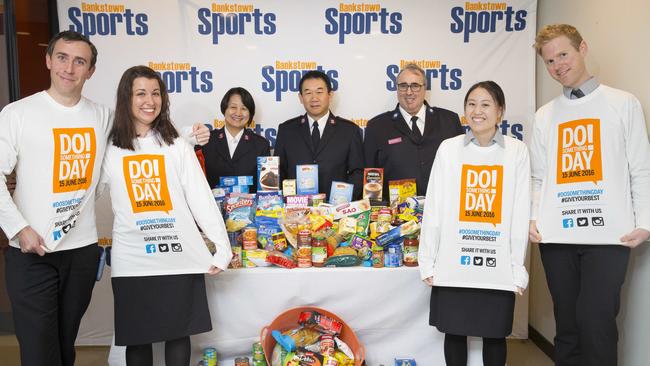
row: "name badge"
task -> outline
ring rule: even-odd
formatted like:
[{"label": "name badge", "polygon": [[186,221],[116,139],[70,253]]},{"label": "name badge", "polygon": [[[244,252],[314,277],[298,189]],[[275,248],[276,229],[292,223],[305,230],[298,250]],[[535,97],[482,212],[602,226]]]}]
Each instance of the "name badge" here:
[{"label": "name badge", "polygon": [[390,139],[388,140],[388,144],[390,145],[400,143],[402,142],[402,138],[400,137],[395,137],[397,138]]}]

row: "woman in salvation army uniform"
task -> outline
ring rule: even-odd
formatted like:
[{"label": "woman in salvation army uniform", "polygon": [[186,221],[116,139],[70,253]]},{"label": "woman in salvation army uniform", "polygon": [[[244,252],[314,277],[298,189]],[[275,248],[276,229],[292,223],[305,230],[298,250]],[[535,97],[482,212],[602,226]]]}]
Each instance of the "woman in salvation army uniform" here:
[{"label": "woman in salvation army uniform", "polygon": [[[109,186],[114,216],[111,259],[115,318],[115,345],[126,346],[126,365],[131,366],[152,366],[152,342],[165,342],[165,365],[170,366],[189,366],[191,353],[190,335],[206,332],[212,329],[207,299],[204,274],[216,275],[228,267],[232,254],[223,220],[193,149],[177,132],[169,117],[169,98],[163,81],[155,71],[145,66],[135,66],[125,71],[118,86],[115,116],[103,165],[100,186]],[[197,225],[216,246],[216,253],[211,255],[198,230]]]},{"label": "woman in salvation army uniform", "polygon": [[[220,185],[220,177],[227,176],[253,176],[253,182],[257,182],[257,156],[270,156],[270,145],[268,140],[252,131],[249,127],[252,123],[255,112],[255,104],[252,96],[247,90],[241,87],[235,87],[227,91],[221,102],[220,107],[225,119],[225,124],[223,128],[213,130],[207,144],[201,148],[205,159],[206,177],[211,188]],[[252,193],[256,191],[256,183],[250,187]]]},{"label": "woman in salvation army uniform", "polygon": [[505,98],[502,89],[494,81],[483,81],[472,86],[466,94],[464,104],[465,118],[470,128],[466,134],[444,140],[437,152],[427,190],[418,257],[421,278],[427,285],[432,286],[429,323],[445,334],[444,348],[446,364],[452,366],[467,364],[467,336],[483,337],[483,361],[486,366],[505,366],[507,349],[505,338],[512,332],[515,293],[522,294],[528,283],[528,275],[524,263],[528,239],[528,227],[530,207],[530,168],[528,150],[523,142],[501,134],[497,128],[505,112]]}]

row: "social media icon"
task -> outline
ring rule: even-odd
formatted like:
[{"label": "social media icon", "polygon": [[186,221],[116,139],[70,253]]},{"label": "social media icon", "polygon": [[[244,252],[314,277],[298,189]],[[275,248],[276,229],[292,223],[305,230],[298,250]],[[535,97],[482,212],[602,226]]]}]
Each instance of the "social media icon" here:
[{"label": "social media icon", "polygon": [[477,256],[476,255],[473,259],[473,264],[476,266],[483,266],[483,257]]},{"label": "social media icon", "polygon": [[146,253],[150,254],[155,253],[156,253],[156,245],[154,244],[147,244],[146,247]]},{"label": "social media icon", "polygon": [[496,267],[496,258],[490,257],[486,257],[486,266],[489,267]]},{"label": "social media icon", "polygon": [[169,252],[169,245],[165,243],[160,243],[162,244],[158,244],[158,248],[160,252]]},{"label": "social media icon", "polygon": [[570,228],[574,227],[574,222],[573,218],[566,218],[564,219],[563,220],[563,228]]},{"label": "social media icon", "polygon": [[171,243],[171,248],[172,252],[182,252],[182,247],[180,243]]},{"label": "social media icon", "polygon": [[462,256],[461,255],[460,260],[461,265],[470,265],[471,259],[470,261],[470,256]]},{"label": "social media icon", "polygon": [[53,240],[56,241],[60,239],[61,239],[62,235],[61,231],[60,230],[56,230],[54,231],[53,232]]},{"label": "social media icon", "polygon": [[578,217],[576,221],[578,227],[584,227],[589,225],[589,221],[587,217]]},{"label": "social media icon", "polygon": [[604,221],[603,217],[592,217],[592,225],[595,226],[604,226]]}]

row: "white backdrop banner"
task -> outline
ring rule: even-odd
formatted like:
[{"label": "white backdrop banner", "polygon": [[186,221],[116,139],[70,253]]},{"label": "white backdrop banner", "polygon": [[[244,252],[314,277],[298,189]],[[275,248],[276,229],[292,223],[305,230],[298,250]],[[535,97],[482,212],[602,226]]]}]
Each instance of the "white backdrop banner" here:
[{"label": "white backdrop banner", "polygon": [[[396,107],[396,77],[401,67],[412,61],[425,69],[427,81],[427,99],[430,104],[452,110],[462,116],[464,95],[471,85],[481,80],[494,80],[503,87],[507,102],[505,118],[500,127],[502,133],[526,140],[535,109],[535,55],[532,47],[535,31],[537,0],[511,0],[503,2],[389,0],[364,2],[260,0],[217,2],[202,0],[151,0],[97,1],[58,0],[59,27],[80,32],[90,37],[99,50],[97,70],[85,88],[84,95],[107,106],[114,106],[117,85],[124,70],[135,65],[147,65],[160,73],[170,92],[172,118],[179,127],[198,122],[221,127],[224,120],[219,108],[222,96],[230,87],[241,86],[250,91],[256,102],[255,131],[275,144],[278,124],[305,112],[298,100],[298,85],[303,72],[314,69],[322,70],[331,78],[334,91],[332,113],[353,121],[363,128],[373,116]],[[527,298],[519,302],[513,335],[527,337]],[[111,227],[110,208],[98,211],[98,228],[104,242],[109,242]]]}]

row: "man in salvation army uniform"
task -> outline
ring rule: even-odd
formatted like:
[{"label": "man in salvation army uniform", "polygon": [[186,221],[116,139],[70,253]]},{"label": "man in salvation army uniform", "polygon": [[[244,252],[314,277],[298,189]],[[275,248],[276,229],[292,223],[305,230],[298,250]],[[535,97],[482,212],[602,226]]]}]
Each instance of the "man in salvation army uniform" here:
[{"label": "man in salvation army uniform", "polygon": [[425,195],[430,173],[437,150],[441,142],[447,139],[464,133],[457,114],[449,110],[430,106],[425,100],[426,88],[427,84],[424,70],[415,64],[408,64],[399,73],[397,79],[397,92],[398,104],[394,110],[383,113],[370,120],[365,130],[364,145],[364,151],[366,167],[384,168],[384,196],[388,194],[388,181],[393,180],[415,178],[417,187],[417,195]]},{"label": "man in salvation army uniform", "polygon": [[291,119],[279,125],[274,154],[280,157],[280,171],[281,179],[296,179],[296,165],[309,164],[318,164],[318,184],[320,193],[325,193],[329,196],[332,181],[339,181],[354,184],[353,199],[360,199],[364,164],[361,131],[357,125],[350,121],[334,115],[329,109],[332,96],[331,82],[328,76],[320,71],[313,70],[304,74],[300,82],[299,98],[305,109],[305,114]]}]

